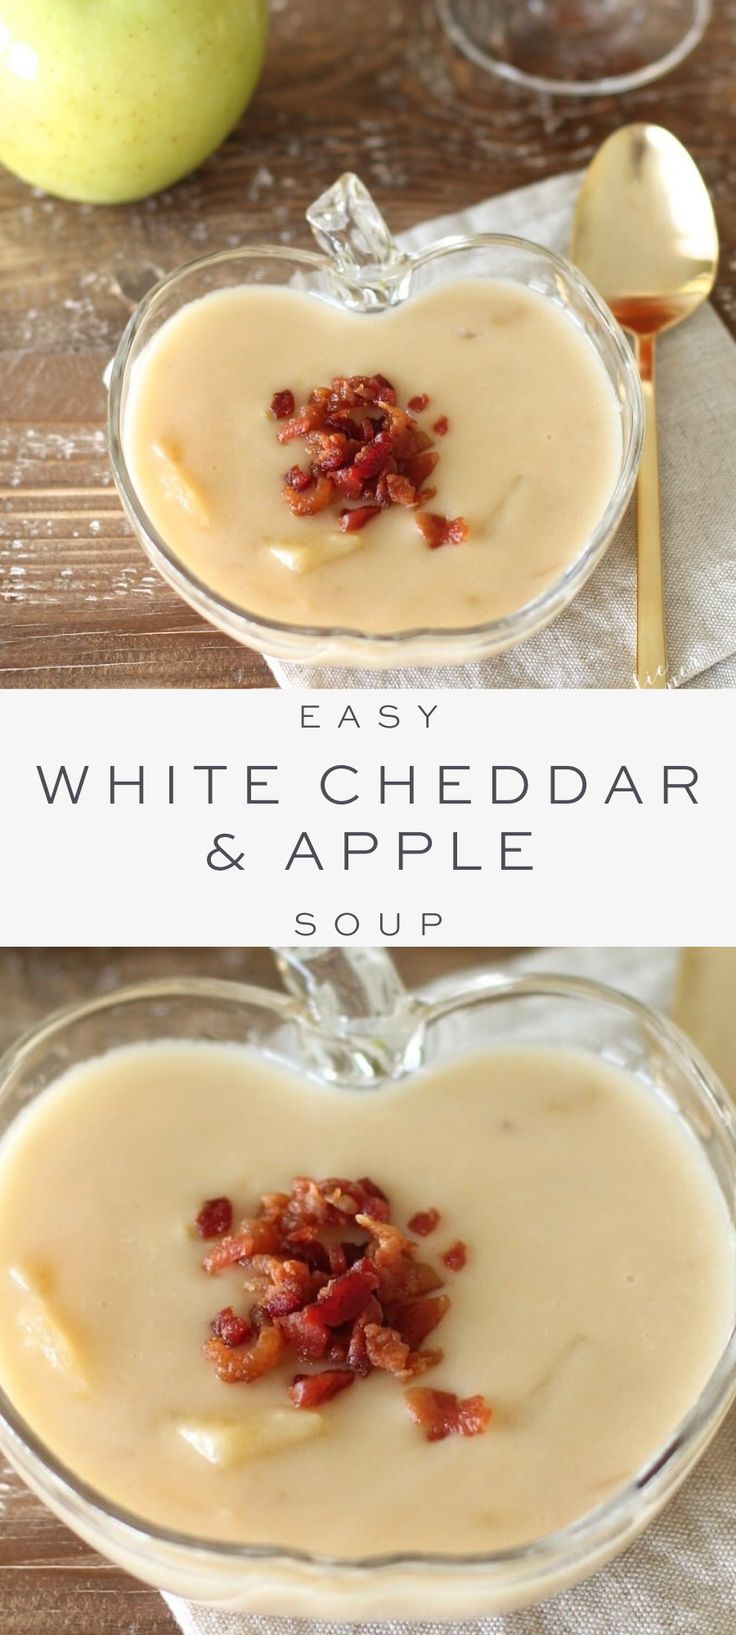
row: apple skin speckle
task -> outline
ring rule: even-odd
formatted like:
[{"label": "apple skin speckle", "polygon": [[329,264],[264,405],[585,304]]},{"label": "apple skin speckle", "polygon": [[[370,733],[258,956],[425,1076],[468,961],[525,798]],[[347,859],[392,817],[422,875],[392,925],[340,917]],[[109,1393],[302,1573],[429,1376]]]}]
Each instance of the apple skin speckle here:
[{"label": "apple skin speckle", "polygon": [[0,0],[0,162],[27,182],[50,193],[86,203],[122,203],[160,191],[185,176],[212,153],[239,120],[257,84],[264,59],[268,29],[268,0],[94,0]]}]

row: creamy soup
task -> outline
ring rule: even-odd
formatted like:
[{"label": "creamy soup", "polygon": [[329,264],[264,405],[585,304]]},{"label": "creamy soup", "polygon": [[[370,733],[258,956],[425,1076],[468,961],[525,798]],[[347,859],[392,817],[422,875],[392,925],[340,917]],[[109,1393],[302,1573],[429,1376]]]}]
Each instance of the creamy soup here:
[{"label": "creamy soup", "polygon": [[[673,1115],[620,1070],[567,1050],[502,1050],[469,1056],[380,1092],[332,1092],[236,1047],[171,1043],[120,1050],[70,1072],[42,1096],[0,1145],[0,1383],[34,1430],[80,1476],[137,1514],[200,1535],[366,1555],[391,1550],[489,1551],[547,1533],[589,1510],[631,1477],[693,1404],[726,1340],[735,1296],[732,1245],[723,1203],[695,1144]],[[245,1214],[262,1192],[287,1188],[293,1175],[365,1175],[386,1188],[397,1223],[434,1206],[442,1218],[420,1252],[435,1264],[458,1237],[468,1246],[465,1268],[444,1275],[452,1306],[434,1336],[445,1356],[418,1384],[488,1399],[494,1415],[484,1434],[429,1443],[409,1416],[402,1384],[377,1371],[315,1412],[292,1407],[287,1392],[294,1362],[252,1385],[222,1384],[202,1353],[213,1312],[228,1303],[242,1309],[244,1269],[238,1265],[212,1279],[201,1268],[205,1245],[191,1227],[203,1199],[228,1194]]]},{"label": "creamy soup", "polygon": [[[235,606],[280,622],[386,633],[415,628],[467,627],[509,614],[539,596],[573,561],[602,517],[617,480],[622,444],[620,409],[599,357],[576,324],[548,298],[502,280],[438,285],[398,309],[370,316],[351,314],[293,289],[251,286],[220,291],[189,304],[164,324],[134,365],[123,428],[124,450],[136,491],[161,537],[189,571]],[[295,517],[281,497],[286,471],[305,456],[303,442],[281,443],[269,407],[275,392],[292,391],[297,406],[334,377],[376,373],[389,377],[403,407],[416,395],[430,400],[416,418],[441,457],[428,482],[437,490],[424,509],[468,524],[466,541],[430,550],[411,510],[394,503],[359,532],[342,533],[337,504],[313,517]],[[445,417],[446,435],[434,435],[433,426]]]}]

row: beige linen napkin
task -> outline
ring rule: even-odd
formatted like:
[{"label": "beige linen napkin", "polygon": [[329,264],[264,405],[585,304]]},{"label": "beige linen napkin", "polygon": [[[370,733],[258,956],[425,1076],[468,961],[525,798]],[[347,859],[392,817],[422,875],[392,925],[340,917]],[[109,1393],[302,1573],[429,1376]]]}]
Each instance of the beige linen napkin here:
[{"label": "beige linen napkin", "polygon": [[[667,616],[671,677],[674,685],[736,686],[736,345],[712,308],[706,305],[694,318],[663,338],[658,349],[658,394]],[[268,662],[280,685],[315,688],[344,687],[628,687],[633,685],[635,660],[635,526],[631,512],[598,568],[569,608],[546,629],[501,657],[464,665],[412,667],[388,670]],[[401,237],[402,247],[412,250],[446,234],[497,231],[522,235],[566,253],[580,173],[550,179],[418,226]]]},{"label": "beige linen napkin", "polygon": [[[702,1461],[664,1512],[621,1557],[575,1588],[535,1608],[502,1617],[493,1617],[455,1624],[366,1623],[361,1625],[251,1616],[197,1606],[175,1597],[165,1597],[184,1635],[359,1635],[447,1635],[450,1628],[458,1635],[732,1635],[736,1625],[736,1416],[733,1412]],[[671,1005],[677,954],[668,949],[620,950],[557,950],[518,959],[517,968],[561,972],[598,978],[665,1009]]]}]

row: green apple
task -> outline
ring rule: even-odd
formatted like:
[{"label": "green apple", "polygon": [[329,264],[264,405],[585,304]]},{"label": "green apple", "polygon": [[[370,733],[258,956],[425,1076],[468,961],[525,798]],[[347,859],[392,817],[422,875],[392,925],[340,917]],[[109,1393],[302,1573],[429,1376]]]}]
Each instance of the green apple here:
[{"label": "green apple", "polygon": [[96,203],[118,203],[142,197],[170,185],[201,163],[220,143],[238,121],[257,83],[264,57],[268,24],[268,0],[0,0],[0,161],[25,180],[61,197]]}]

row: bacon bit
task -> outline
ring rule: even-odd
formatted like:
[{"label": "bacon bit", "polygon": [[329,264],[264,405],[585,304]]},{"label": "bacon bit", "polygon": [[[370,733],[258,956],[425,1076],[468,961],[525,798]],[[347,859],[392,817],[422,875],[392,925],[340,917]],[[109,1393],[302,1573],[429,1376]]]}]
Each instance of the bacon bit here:
[{"label": "bacon bit", "polygon": [[355,1382],[355,1373],[348,1370],[326,1370],[319,1373],[307,1376],[303,1375],[296,1375],[289,1391],[290,1399],[296,1407],[304,1409],[315,1409]]},{"label": "bacon bit", "polygon": [[386,485],[390,503],[408,507],[416,506],[418,502],[418,496],[416,488],[407,476],[390,472],[386,476]]},{"label": "bacon bit", "polygon": [[351,1325],[347,1324],[339,1331],[332,1331],[332,1337],[327,1353],[327,1361],[341,1367],[346,1366],[351,1332]]},{"label": "bacon bit", "polygon": [[198,1233],[203,1239],[221,1237],[230,1231],[233,1219],[233,1207],[229,1198],[222,1196],[205,1202],[200,1209],[195,1222]]},{"label": "bacon bit", "polygon": [[395,1329],[369,1322],[364,1329],[364,1338],[367,1355],[372,1367],[399,1375],[405,1372],[411,1349],[402,1339],[400,1334]]},{"label": "bacon bit", "polygon": [[[224,1383],[251,1383],[276,1367],[287,1352],[322,1371],[295,1377],[289,1394],[296,1407],[314,1408],[372,1370],[383,1371],[409,1382],[442,1361],[442,1350],[421,1348],[424,1342],[443,1320],[452,1304],[447,1293],[437,1294],[443,1280],[434,1266],[417,1258],[418,1245],[392,1222],[389,1197],[369,1176],[355,1180],[333,1177],[320,1181],[304,1176],[294,1178],[289,1191],[264,1194],[255,1218],[245,1220],[206,1254],[202,1265],[211,1276],[240,1263],[245,1285],[256,1298],[244,1317],[228,1305],[215,1315],[203,1353]],[[481,1397],[461,1402],[450,1393],[419,1393],[415,1417],[432,1441],[455,1431],[468,1436],[484,1428],[490,1413]],[[435,1208],[415,1213],[410,1224],[420,1237],[434,1230],[441,1216]],[[465,1245],[457,1241],[444,1257],[465,1253]],[[211,1200],[204,1210],[229,1200]]]},{"label": "bacon bit", "polygon": [[282,495],[294,515],[301,517],[316,515],[327,507],[331,502],[333,494],[333,485],[329,476],[324,475],[318,479],[314,488],[308,492],[299,492],[287,483],[282,491]]},{"label": "bacon bit", "polygon": [[380,1278],[379,1297],[384,1309],[403,1303],[416,1295],[427,1293],[442,1285],[442,1280],[430,1265],[415,1260],[416,1246],[394,1225],[367,1215],[359,1215],[356,1219],[357,1224],[367,1229],[376,1241],[370,1252]]},{"label": "bacon bit", "polygon": [[452,1244],[442,1256],[443,1263],[452,1271],[458,1272],[465,1267],[467,1260],[467,1247],[461,1240],[457,1240]]},{"label": "bacon bit", "polygon": [[[398,404],[396,390],[384,374],[333,378],[329,386],[316,387],[296,414],[293,393],[275,393],[270,411],[281,423],[276,434],[282,444],[305,438],[309,457],[309,470],[298,464],[288,470],[281,497],[296,517],[311,517],[342,501],[357,502],[354,509],[341,510],[338,524],[346,534],[361,529],[382,510],[396,504],[411,510],[433,498],[434,491],[423,488],[439,457],[430,434],[418,425],[411,412],[421,413],[431,401],[426,393],[410,397],[407,410]],[[460,543],[468,530],[457,532],[462,519],[449,522],[442,518],[443,528],[420,529],[431,548],[444,543]],[[434,434],[445,435],[449,425],[446,415],[435,421]]]},{"label": "bacon bit", "polygon": [[342,1277],[348,1270],[350,1265],[345,1244],[341,1243],[330,1243],[326,1248],[329,1272],[333,1278]]},{"label": "bacon bit", "polygon": [[444,1352],[439,1348],[435,1350],[423,1349],[419,1351],[410,1351],[405,1368],[396,1377],[406,1382],[411,1381],[443,1360]]},{"label": "bacon bit", "polygon": [[356,1181],[332,1178],[322,1182],[322,1188],[326,1201],[336,1213],[336,1221],[341,1217],[356,1219],[360,1211],[370,1206],[377,1219],[388,1220],[390,1213],[389,1199],[367,1178]]},{"label": "bacon bit", "polygon": [[430,1293],[441,1287],[443,1282],[442,1278],[428,1262],[416,1262],[413,1269],[412,1285],[411,1294],[422,1295]]},{"label": "bacon bit", "polygon": [[423,1431],[428,1441],[439,1441],[451,1434],[470,1436],[478,1435],[486,1430],[492,1418],[492,1411],[484,1397],[479,1395],[460,1400],[455,1393],[423,1387],[414,1387],[405,1393],[410,1416]]},{"label": "bacon bit", "polygon": [[445,436],[449,429],[449,421],[447,415],[441,415],[433,424],[432,430],[439,436]]},{"label": "bacon bit", "polygon": [[312,1304],[276,1319],[277,1325],[287,1343],[291,1344],[300,1356],[306,1360],[318,1361],[325,1357],[331,1342],[331,1335],[328,1327],[323,1320],[316,1304]]},{"label": "bacon bit", "polygon": [[278,1223],[268,1219],[258,1219],[252,1222],[244,1221],[236,1234],[224,1238],[216,1248],[210,1251],[203,1262],[205,1270],[212,1276],[242,1260],[249,1260],[255,1255],[272,1253],[277,1247],[279,1239]]},{"label": "bacon bit", "polygon": [[212,1333],[223,1341],[229,1348],[237,1348],[253,1337],[253,1326],[249,1321],[237,1315],[232,1307],[228,1306],[222,1309],[213,1320],[211,1324]]},{"label": "bacon bit", "polygon": [[334,1213],[324,1195],[323,1186],[310,1178],[298,1176],[292,1181],[291,1190],[281,1212],[281,1226],[283,1231],[296,1239],[297,1235],[308,1229],[314,1234],[318,1229],[334,1222]]},{"label": "bacon bit", "polygon": [[354,469],[360,472],[362,481],[366,481],[381,472],[387,463],[393,452],[392,440],[383,430],[369,442],[363,445],[356,454],[354,464]]},{"label": "bacon bit", "polygon": [[441,1348],[425,1349],[410,1354],[409,1363],[406,1373],[408,1378],[415,1377],[442,1362],[444,1354]]},{"label": "bacon bit", "polygon": [[377,1218],[388,1218],[390,1207],[388,1200],[371,1182],[332,1178],[319,1182],[307,1177],[297,1177],[293,1180],[290,1194],[281,1207],[280,1222],[282,1232],[295,1236],[307,1228],[314,1232],[329,1226],[344,1226],[347,1220],[355,1220],[359,1212],[369,1206]]},{"label": "bacon bit", "polygon": [[323,474],[330,474],[346,466],[350,461],[352,449],[348,438],[343,431],[321,431],[313,434],[309,441],[316,468]]},{"label": "bacon bit", "polygon": [[[417,452],[422,453],[432,449],[433,443],[431,435],[421,429],[417,429],[414,438]],[[435,453],[435,464],[440,459],[439,453]]]},{"label": "bacon bit", "polygon": [[376,1297],[371,1295],[363,1311],[353,1324],[346,1360],[349,1367],[361,1376],[367,1376],[373,1366],[368,1355],[365,1334],[368,1324],[382,1326],[383,1310]]},{"label": "bacon bit", "polygon": [[269,1220],[280,1226],[284,1212],[290,1202],[290,1195],[282,1192],[275,1192],[262,1195],[258,1212],[259,1220]]},{"label": "bacon bit", "polygon": [[439,1211],[434,1208],[428,1210],[416,1212],[411,1218],[408,1223],[409,1230],[416,1235],[423,1237],[430,1235],[439,1223],[441,1218]]},{"label": "bacon bit", "polygon": [[274,393],[270,407],[270,412],[273,417],[280,420],[293,416],[295,409],[295,398],[293,392],[287,389]]},{"label": "bacon bit", "polygon": [[251,1263],[256,1275],[260,1273],[264,1284],[258,1291],[262,1305],[272,1320],[299,1311],[314,1295],[314,1276],[308,1265],[301,1260],[292,1258],[281,1260],[276,1256],[254,1257]]},{"label": "bacon bit", "polygon": [[356,1217],[356,1224],[362,1227],[376,1240],[375,1259],[378,1264],[391,1262],[405,1253],[413,1254],[415,1246],[394,1224],[376,1214],[358,1213]]},{"label": "bacon bit", "polygon": [[298,465],[293,465],[286,475],[286,484],[297,492],[304,492],[313,486],[315,481],[314,475],[311,471],[307,471]]},{"label": "bacon bit", "polygon": [[359,1179],[357,1186],[374,1201],[374,1214],[380,1217],[381,1211],[375,1205],[377,1200],[385,1206],[385,1218],[388,1219],[390,1211],[388,1195],[370,1177],[364,1176]]},{"label": "bacon bit", "polygon": [[340,496],[349,499],[357,499],[361,497],[363,490],[363,478],[355,466],[348,466],[336,471],[332,474],[335,487]]},{"label": "bacon bit", "polygon": [[450,1309],[451,1301],[447,1295],[422,1297],[392,1312],[393,1321],[402,1338],[412,1350],[417,1349],[425,1338],[436,1328]]},{"label": "bacon bit", "polygon": [[411,1379],[422,1373],[442,1360],[442,1350],[413,1351],[395,1328],[367,1322],[363,1331],[365,1350],[369,1366],[390,1373],[403,1380]]},{"label": "bacon bit", "polygon": [[349,533],[360,530],[378,515],[381,509],[381,505],[367,505],[351,510],[344,510],[340,512],[339,525],[343,532]]},{"label": "bacon bit", "polygon": [[459,545],[468,538],[468,526],[464,518],[449,519],[437,513],[418,512],[416,516],[417,526],[430,548],[434,549],[450,543]]},{"label": "bacon bit", "polygon": [[325,430],[342,432],[348,438],[357,444],[365,440],[366,436],[364,429],[365,421],[360,424],[352,416],[348,408],[341,408],[333,413],[332,417],[325,421]]},{"label": "bacon bit", "polygon": [[275,1327],[267,1326],[261,1329],[252,1345],[246,1350],[232,1350],[222,1338],[215,1336],[205,1342],[204,1354],[213,1364],[218,1377],[225,1383],[252,1383],[276,1367],[284,1347],[283,1337]]},{"label": "bacon bit", "polygon": [[407,475],[417,489],[421,488],[437,465],[440,456],[434,451],[425,451],[412,456],[407,462]]},{"label": "bacon bit", "polygon": [[395,404],[397,395],[394,386],[385,375],[379,373],[365,379],[362,388],[358,388],[359,392],[369,402],[377,402],[387,404]]},{"label": "bacon bit", "polygon": [[368,1258],[363,1258],[342,1276],[333,1279],[320,1291],[317,1304],[322,1321],[330,1327],[337,1327],[355,1319],[365,1307],[368,1298],[379,1285],[379,1276]]},{"label": "bacon bit", "polygon": [[[296,1250],[299,1256],[310,1268],[314,1272],[329,1274],[333,1271],[329,1248],[311,1235],[311,1229],[306,1229],[301,1233],[290,1233],[287,1240],[290,1247]],[[362,1246],[358,1250],[362,1254]]]},{"label": "bacon bit", "polygon": [[280,443],[285,444],[298,438],[305,437],[324,424],[324,407],[318,403],[311,403],[302,408],[298,415],[285,421],[278,431],[278,439]]}]

